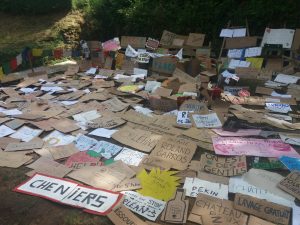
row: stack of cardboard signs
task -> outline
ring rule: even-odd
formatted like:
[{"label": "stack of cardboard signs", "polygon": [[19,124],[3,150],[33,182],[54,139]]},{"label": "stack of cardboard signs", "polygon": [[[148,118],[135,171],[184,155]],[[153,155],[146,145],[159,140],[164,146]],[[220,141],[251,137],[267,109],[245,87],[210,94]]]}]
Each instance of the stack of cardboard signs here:
[{"label": "stack of cardboard signs", "polygon": [[[255,91],[234,86],[213,87],[217,80],[216,71],[199,66],[201,62],[185,57],[184,51],[171,52],[176,48],[196,49],[203,46],[204,35],[191,33],[187,38],[165,31],[160,42],[152,38],[123,36],[120,40],[112,39],[99,46],[99,42],[89,42],[92,54],[103,51],[99,64],[87,60],[44,68],[44,72],[32,73],[17,84],[7,84],[0,90],[0,166],[17,168],[23,166],[29,167],[28,180],[16,187],[14,191],[36,196],[78,208],[90,213],[106,216],[115,224],[149,224],[195,224],[210,225],[217,224],[230,225],[285,224],[299,225],[300,209],[296,204],[300,197],[300,156],[298,152],[300,144],[300,115],[297,102],[299,90],[299,73],[289,74],[280,73],[266,81],[264,85],[255,87]],[[260,55],[261,49],[245,37],[245,29],[233,30],[222,30],[222,36],[228,37],[226,44],[230,60],[227,70],[223,70],[221,75],[228,84],[235,78],[237,83],[240,75],[255,74],[258,67],[250,67],[254,61],[240,60],[244,55],[247,59]],[[267,43],[273,43],[276,39],[270,32],[263,40]],[[233,75],[232,70],[239,71]],[[237,50],[246,47],[245,51]]]}]

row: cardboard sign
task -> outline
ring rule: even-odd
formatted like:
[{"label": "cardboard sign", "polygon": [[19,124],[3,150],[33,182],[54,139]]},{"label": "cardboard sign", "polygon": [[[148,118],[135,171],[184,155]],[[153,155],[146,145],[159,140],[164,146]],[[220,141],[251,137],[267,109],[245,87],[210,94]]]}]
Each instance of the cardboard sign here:
[{"label": "cardboard sign", "polygon": [[245,156],[229,157],[225,157],[214,155],[207,153],[201,154],[201,158],[200,163],[204,171],[217,175],[222,176],[233,176],[240,175],[246,172],[247,172],[247,165],[246,158]]},{"label": "cardboard sign", "polygon": [[235,73],[236,73],[238,77],[248,79],[257,79],[255,78],[259,75],[260,71],[259,69],[250,67],[236,67],[235,69]]},{"label": "cardboard sign", "polygon": [[136,190],[141,188],[141,186],[140,182],[137,178],[133,178],[131,179],[127,179],[123,181],[119,184],[115,186],[112,190],[113,191],[121,192],[122,191]]},{"label": "cardboard sign", "polygon": [[0,151],[0,166],[2,167],[17,168],[30,161],[33,158],[30,156],[26,155],[26,153],[20,152],[8,152]]},{"label": "cardboard sign", "polygon": [[193,143],[189,141],[172,137],[163,137],[158,143],[155,148],[151,153],[150,156],[159,157],[166,161],[170,163],[174,169],[182,170],[186,169],[196,150],[197,146]]},{"label": "cardboard sign", "polygon": [[112,128],[117,127],[125,123],[126,123],[126,121],[119,117],[104,116],[100,118],[98,118],[87,123],[87,126],[91,128],[105,128],[109,129]]},{"label": "cardboard sign", "polygon": [[168,31],[166,30],[164,30],[161,38],[160,43],[163,46],[171,46],[175,37],[176,37],[176,34]]},{"label": "cardboard sign", "polygon": [[66,166],[73,169],[74,170],[79,169],[86,166],[102,166],[103,164],[104,163],[100,162],[100,158],[90,156],[87,152],[78,152],[69,157],[65,163]]},{"label": "cardboard sign", "polygon": [[270,139],[264,140],[266,139],[245,138],[231,137],[213,137],[213,146],[216,153],[222,155],[245,155],[265,157],[272,157],[277,158],[284,155],[298,158],[300,157],[298,153],[289,145],[285,143],[280,139]]},{"label": "cardboard sign", "polygon": [[288,225],[291,214],[291,208],[272,203],[265,200],[258,199],[254,197],[248,196],[249,195],[236,194],[235,197],[234,204],[234,208],[243,212],[245,212],[254,215],[272,222]]},{"label": "cardboard sign", "polygon": [[129,106],[130,105],[121,101],[116,97],[115,97],[111,99],[101,103],[105,108],[113,112],[118,112],[123,110]]},{"label": "cardboard sign", "polygon": [[57,160],[66,158],[78,152],[78,150],[72,142],[71,144],[65,145],[54,147],[49,147],[48,149],[52,156],[54,160]]},{"label": "cardboard sign", "polygon": [[298,171],[294,171],[287,176],[287,177],[280,181],[280,182],[278,185],[278,187],[290,194],[297,198],[298,199],[300,199],[300,172]]},{"label": "cardboard sign", "polygon": [[150,132],[138,129],[132,129],[128,127],[124,127],[112,135],[112,138],[121,143],[126,145],[137,149],[144,152],[151,152],[151,151],[156,145],[160,139],[162,137],[159,135],[153,134]]},{"label": "cardboard sign", "polygon": [[254,47],[258,44],[257,43],[258,38],[256,37],[235,37],[233,38],[226,38],[225,43],[225,49],[236,49],[243,48]]},{"label": "cardboard sign", "polygon": [[148,219],[148,220],[155,221],[160,214],[163,210],[165,206],[166,202],[158,200],[153,198],[144,196],[139,194],[139,193],[131,191],[125,191],[121,193],[125,195],[125,198],[123,202],[124,206],[134,212]]},{"label": "cardboard sign", "polygon": [[280,45],[284,48],[291,49],[295,31],[296,30],[288,29],[274,29],[266,28],[265,31],[261,45],[262,47],[266,44]]},{"label": "cardboard sign", "polygon": [[248,223],[248,225],[275,225],[275,224],[261,219],[257,217],[250,215]]},{"label": "cardboard sign", "polygon": [[176,121],[178,125],[189,126],[193,125],[192,124],[191,121],[189,117],[189,112],[187,111],[178,111],[177,117],[177,121]]},{"label": "cardboard sign", "polygon": [[157,49],[159,46],[160,41],[159,43],[159,41],[151,38],[148,38],[146,44],[145,44],[147,48],[149,48],[153,50]]},{"label": "cardboard sign", "polygon": [[197,83],[197,79],[196,79],[183,71],[176,67],[176,68],[173,73],[173,77],[176,78],[178,78],[180,82],[189,83]]},{"label": "cardboard sign", "polygon": [[[29,168],[33,169],[35,173],[41,173],[47,175],[59,177],[63,177],[70,172],[71,172],[72,169],[69,168],[64,165],[45,157],[41,157],[33,163],[27,166]],[[30,174],[33,172],[29,173]]]},{"label": "cardboard sign", "polygon": [[5,151],[18,151],[29,150],[42,148],[44,144],[44,141],[39,139],[33,139],[33,140],[28,142],[14,143],[10,143],[6,146]]},{"label": "cardboard sign", "polygon": [[155,58],[153,59],[152,70],[159,73],[170,74],[168,75],[173,74],[173,73],[175,70],[178,59],[179,58],[173,57],[165,56],[167,57],[163,57]]},{"label": "cardboard sign", "polygon": [[126,48],[129,45],[133,47],[134,48],[143,48],[141,49],[145,48],[146,41],[146,37],[142,37],[128,36],[122,36],[121,39],[121,46],[122,48]]},{"label": "cardboard sign", "polygon": [[95,214],[104,215],[108,214],[117,203],[121,201],[122,195],[118,193],[114,192],[109,192],[104,190],[88,187],[83,186],[73,182],[53,177],[43,175],[39,174],[36,174],[24,183],[15,188],[14,191],[35,196],[41,197],[52,201],[70,205],[74,207],[84,208],[84,211]]},{"label": "cardboard sign", "polygon": [[128,224],[137,225],[147,225],[147,223],[146,223],[133,214],[132,212],[122,205],[119,207],[118,207],[109,213],[107,216],[115,225],[124,225]]},{"label": "cardboard sign", "polygon": [[299,50],[300,48],[300,29],[296,29],[294,37],[294,40],[292,46],[292,50]]},{"label": "cardboard sign", "polygon": [[141,194],[145,196],[149,196],[157,199],[166,201],[172,198],[175,192],[176,192],[177,186],[179,186],[179,181],[177,181],[181,178],[173,175],[177,173],[178,172],[171,171],[161,170],[158,168],[153,168],[148,174],[145,170],[141,170],[137,176],[137,177],[140,181],[142,186],[142,189],[138,191]]},{"label": "cardboard sign", "polygon": [[247,220],[248,216],[241,212],[233,208],[233,202],[226,200],[217,198],[202,194],[199,194],[192,209],[191,213],[188,218],[188,220],[198,224],[227,224],[246,225]]},{"label": "cardboard sign", "polygon": [[111,158],[117,154],[122,150],[122,147],[111,143],[106,141],[99,141],[97,144],[89,148],[90,151],[92,151],[102,154],[100,155],[106,158],[106,159],[110,159]]},{"label": "cardboard sign", "polygon": [[194,114],[192,115],[193,121],[195,124],[197,128],[217,128],[222,127],[222,124],[217,114],[216,113],[212,113],[210,114],[202,115]]},{"label": "cardboard sign", "polygon": [[200,194],[203,194],[215,197],[222,199],[228,199],[228,185],[221,184],[219,183],[211,182],[197,178],[191,178],[187,177],[185,180],[183,188],[187,189],[186,190],[186,195],[192,197],[196,197]]},{"label": "cardboard sign", "polygon": [[298,158],[294,158],[286,156],[283,156],[279,158],[282,163],[291,171],[296,170],[300,171],[300,159]]},{"label": "cardboard sign", "polygon": [[276,195],[287,199],[292,201],[294,198],[288,194],[278,188],[277,185],[283,178],[284,177],[276,173],[263,170],[255,169],[251,168],[247,173],[243,175],[243,179],[253,185],[262,188],[267,189],[272,193]]},{"label": "cardboard sign", "polygon": [[118,160],[120,160],[129,165],[136,166],[140,165],[139,164],[146,155],[147,157],[147,154],[143,153],[127,148],[124,147],[122,151],[113,159]]},{"label": "cardboard sign", "polygon": [[190,33],[187,40],[186,45],[194,47],[202,47],[204,42],[205,36],[205,34],[195,33]]},{"label": "cardboard sign", "polygon": [[108,189],[106,190],[111,190],[117,185],[125,179],[127,175],[122,171],[118,171],[114,169],[112,169],[106,166],[98,167],[94,167],[88,166],[90,167],[84,167],[70,173],[68,176],[69,177],[73,179],[77,180],[83,183],[90,185],[94,187]]},{"label": "cardboard sign", "polygon": [[198,129],[193,127],[189,129],[182,132],[183,135],[187,136],[192,138],[203,142],[212,143],[211,137],[212,138],[213,136],[217,136],[216,134],[209,129]]},{"label": "cardboard sign", "polygon": [[166,204],[166,206],[162,214],[161,219],[163,221],[171,223],[175,223],[182,224],[186,223],[188,210],[189,202],[189,200],[185,200],[185,190],[183,189],[177,189],[176,193],[173,199],[169,200]]},{"label": "cardboard sign", "polygon": [[221,129],[212,129],[214,132],[220,136],[225,137],[237,137],[254,136],[259,136],[259,135],[262,131],[263,130],[257,129],[239,129],[235,132],[228,131]]},{"label": "cardboard sign", "polygon": [[149,170],[151,170],[153,168],[160,168],[161,170],[166,169],[164,170],[169,170],[171,167],[171,165],[159,157],[151,157],[147,156],[143,158],[139,165],[139,167]]},{"label": "cardboard sign", "polygon": [[149,99],[151,109],[158,110],[164,112],[168,112],[177,109],[177,101],[173,99],[169,98],[159,97],[154,96],[150,96]]},{"label": "cardboard sign", "polygon": [[262,188],[252,185],[246,181],[241,177],[231,177],[229,180],[229,192],[234,193],[239,193],[252,196],[260,199],[264,199],[270,202],[272,202],[289,207],[293,206],[295,201],[286,199],[275,194],[272,194],[268,189]]}]

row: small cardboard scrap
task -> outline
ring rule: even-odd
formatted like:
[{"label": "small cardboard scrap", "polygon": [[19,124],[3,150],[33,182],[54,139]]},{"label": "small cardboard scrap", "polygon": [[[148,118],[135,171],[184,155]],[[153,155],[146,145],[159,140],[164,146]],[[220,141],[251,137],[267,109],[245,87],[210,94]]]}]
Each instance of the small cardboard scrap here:
[{"label": "small cardboard scrap", "polygon": [[128,36],[122,36],[121,39],[121,47],[124,48],[125,48],[129,45],[133,47],[134,48],[141,48],[141,49],[145,48],[146,41],[146,37],[142,37]]},{"label": "small cardboard scrap", "polygon": [[250,79],[257,79],[255,78],[259,75],[260,71],[259,69],[250,67],[237,67],[235,70],[236,75],[241,78]]},{"label": "small cardboard scrap", "polygon": [[247,172],[247,165],[246,156],[226,157],[219,156],[210,154],[209,153],[205,153],[201,155],[201,157],[200,164],[204,171],[220,176],[234,176],[243,174]]},{"label": "small cardboard scrap", "polygon": [[217,136],[217,135],[209,129],[204,129],[206,128],[200,129],[198,129],[193,127],[189,129],[182,132],[183,135],[187,136],[192,138],[203,142],[212,143],[211,137]]},{"label": "small cardboard scrap", "polygon": [[156,110],[157,110],[164,112],[168,112],[177,109],[177,101],[173,99],[169,98],[167,98],[156,96],[150,96],[149,99],[151,109]]},{"label": "small cardboard scrap", "polygon": [[234,208],[243,212],[245,212],[254,215],[272,222],[288,225],[289,223],[290,218],[291,214],[291,208],[287,207],[277,204],[269,202],[265,200],[259,199],[246,195],[240,194],[236,194],[235,197],[234,204]]},{"label": "small cardboard scrap", "polygon": [[150,132],[139,129],[132,129],[128,127],[124,127],[112,135],[112,138],[119,142],[123,144],[134,148],[144,152],[150,152],[154,148],[161,138],[161,136],[159,135],[154,134]]},{"label": "small cardboard scrap", "polygon": [[27,165],[27,167],[33,169],[34,171],[29,172],[29,174],[28,175],[36,173],[41,173],[46,175],[59,177],[61,178],[63,177],[70,172],[71,172],[72,169],[67,167],[64,165],[56,162],[46,157],[41,157],[33,163],[29,165]]},{"label": "small cardboard scrap", "polygon": [[79,169],[68,174],[68,177],[79,181],[97,188],[103,188],[108,190],[112,190],[113,188],[124,180],[126,179],[126,174],[120,171],[115,170],[110,168],[106,166],[98,167],[88,166]]},{"label": "small cardboard scrap", "polygon": [[227,177],[219,176],[212,174],[204,172],[199,171],[197,174],[197,178],[199,178],[199,179],[208,181],[222,184],[227,185],[229,185],[229,178]]},{"label": "small cardboard scrap", "polygon": [[178,78],[181,83],[197,83],[197,79],[193,77],[176,67],[176,68],[173,73],[173,77],[176,78]]},{"label": "small cardboard scrap", "polygon": [[202,180],[198,178],[191,178],[187,177],[184,184],[183,188],[186,189],[186,195],[190,197],[196,197],[200,194],[203,194],[215,197],[222,199],[228,199],[228,185]]},{"label": "small cardboard scrap", "polygon": [[94,214],[102,215],[106,215],[120,202],[122,198],[122,194],[114,192],[111,192],[101,189],[83,186],[73,182],[58,178],[43,175],[39,174],[35,174],[35,175],[25,182],[15,188],[14,191],[25,194],[36,196],[47,199],[52,201],[69,205],[79,208],[83,208],[86,212]]},{"label": "small cardboard scrap", "polygon": [[298,199],[300,199],[300,172],[298,171],[293,171],[286,177],[282,180],[280,182],[278,185],[278,187],[290,194]]},{"label": "small cardboard scrap", "polygon": [[121,193],[125,195],[125,198],[123,202],[124,206],[134,212],[148,219],[148,220],[155,221],[160,214],[163,210],[165,206],[166,202],[151,197],[147,197],[139,194],[139,193],[131,191],[125,191]]},{"label": "small cardboard scrap", "polygon": [[247,155],[265,157],[272,157],[277,158],[284,155],[288,156],[293,157],[299,158],[300,156],[290,145],[285,143],[280,139],[266,139],[268,140],[262,139],[248,138],[230,137],[212,137],[215,153],[222,155]]},{"label": "small cardboard scrap", "polygon": [[157,88],[156,88],[154,92],[153,93],[153,94],[158,95],[162,97],[169,97],[171,95],[172,91],[172,89],[162,88],[164,87],[159,87]]},{"label": "small cardboard scrap", "polygon": [[139,164],[146,155],[147,157],[147,154],[124,147],[122,151],[113,159],[118,160],[120,160],[129,165],[134,166],[138,166]]},{"label": "small cardboard scrap", "polygon": [[17,143],[21,141],[19,139],[15,139],[10,137],[3,137],[1,138],[0,139],[0,147],[1,149],[5,149],[8,144],[11,143]]},{"label": "small cardboard scrap", "polygon": [[161,170],[158,168],[154,168],[149,172],[151,173],[148,173],[144,170],[141,171],[137,176],[141,183],[142,189],[138,191],[141,194],[145,196],[150,196],[155,198],[158,199],[166,201],[172,198],[173,194],[175,193],[176,189],[179,184],[179,177],[173,176],[178,172]]},{"label": "small cardboard scrap", "polygon": [[245,214],[233,208],[233,201],[224,200],[202,194],[199,194],[197,198],[190,214],[188,220],[198,224],[207,224],[212,225],[217,223],[222,224],[227,224],[246,225],[247,220],[248,216]]},{"label": "small cardboard scrap", "polygon": [[194,114],[192,116],[192,120],[197,128],[218,128],[222,127],[222,124],[217,114],[215,113],[211,113],[209,114],[204,115]]},{"label": "small cardboard scrap", "polygon": [[138,225],[148,225],[144,221],[140,219],[133,213],[123,205],[120,205],[122,206],[116,208],[110,212],[107,216],[115,225],[123,225],[127,224]]},{"label": "small cardboard scrap", "polygon": [[26,155],[26,153],[22,152],[3,152],[1,149],[0,154],[0,167],[6,167],[13,168],[17,168],[30,161],[33,158],[30,156]]},{"label": "small cardboard scrap", "polygon": [[5,151],[21,151],[28,150],[39,149],[43,147],[44,143],[44,141],[43,140],[34,138],[34,139],[28,142],[14,143],[10,143],[6,146]]},{"label": "small cardboard scrap", "polygon": [[7,122],[4,124],[12,129],[16,129],[24,125],[25,123],[25,121],[17,119],[13,119],[15,120],[12,120],[8,122]]},{"label": "small cardboard scrap", "polygon": [[182,139],[180,139],[172,137],[167,137],[167,136],[162,138],[156,146],[154,150],[151,152],[150,157],[154,156],[155,157],[159,157],[166,161],[170,163],[174,169],[183,170],[187,168],[189,163],[191,160],[196,150],[197,146],[192,142]]},{"label": "small cardboard scrap", "polygon": [[252,215],[251,214],[248,221],[248,225],[275,225],[275,223],[272,223],[265,220],[263,220],[259,218]]},{"label": "small cardboard scrap", "polygon": [[78,152],[79,151],[72,142],[71,144],[58,146],[54,147],[49,147],[48,149],[52,156],[54,160],[57,160],[66,158]]},{"label": "small cardboard scrap", "polygon": [[189,202],[189,200],[185,200],[185,189],[177,189],[176,193],[173,199],[172,199],[167,202],[164,210],[161,217],[161,220],[166,222],[178,224],[182,224],[186,223],[188,210]]},{"label": "small cardboard scrap", "polygon": [[171,168],[171,164],[170,164],[159,157],[151,157],[147,156],[143,158],[139,165],[139,167],[143,168],[147,170],[151,170],[153,168],[160,168],[162,170],[169,170]]}]

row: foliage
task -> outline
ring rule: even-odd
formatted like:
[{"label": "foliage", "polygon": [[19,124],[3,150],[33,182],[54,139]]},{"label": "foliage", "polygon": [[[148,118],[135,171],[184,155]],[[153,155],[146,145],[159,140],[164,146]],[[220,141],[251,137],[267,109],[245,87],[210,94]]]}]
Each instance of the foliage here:
[{"label": "foliage", "polygon": [[61,11],[66,11],[71,9],[72,5],[72,1],[70,0],[1,0],[0,3],[0,11],[5,12],[16,14],[29,14],[27,15],[40,14],[49,13]]}]

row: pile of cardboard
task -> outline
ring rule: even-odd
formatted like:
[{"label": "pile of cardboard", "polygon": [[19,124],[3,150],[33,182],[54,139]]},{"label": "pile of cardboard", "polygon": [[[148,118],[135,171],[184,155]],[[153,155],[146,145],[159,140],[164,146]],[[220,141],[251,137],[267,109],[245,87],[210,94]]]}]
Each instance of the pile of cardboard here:
[{"label": "pile of cardboard", "polygon": [[[115,224],[136,224],[140,225],[169,224],[200,224],[205,225],[222,224],[227,225],[235,224],[242,225],[299,224],[300,210],[297,204],[300,199],[300,156],[298,152],[300,144],[300,115],[298,107],[300,78],[294,58],[289,58],[289,64],[281,68],[264,65],[269,59],[261,58],[258,67],[256,57],[261,56],[263,48],[259,47],[256,38],[246,37],[245,29],[224,29],[220,35],[226,38],[227,57],[219,61],[210,57],[209,47],[203,47],[205,35],[192,33],[185,37],[165,30],[160,41],[151,38],[122,36],[120,43],[117,38],[103,43],[89,42],[91,59],[36,69],[33,73],[14,74],[0,90],[0,166],[15,168],[25,166],[29,168],[28,180],[16,187],[14,191],[36,196],[78,208],[90,213],[106,216]],[[285,31],[277,31],[275,36],[270,30],[266,30],[262,43],[277,44],[292,50],[293,43],[299,43],[299,39],[280,40],[287,35]],[[7,83],[14,80],[21,80],[13,84]],[[262,82],[254,82],[260,77]],[[241,85],[243,79],[247,80]]]}]

